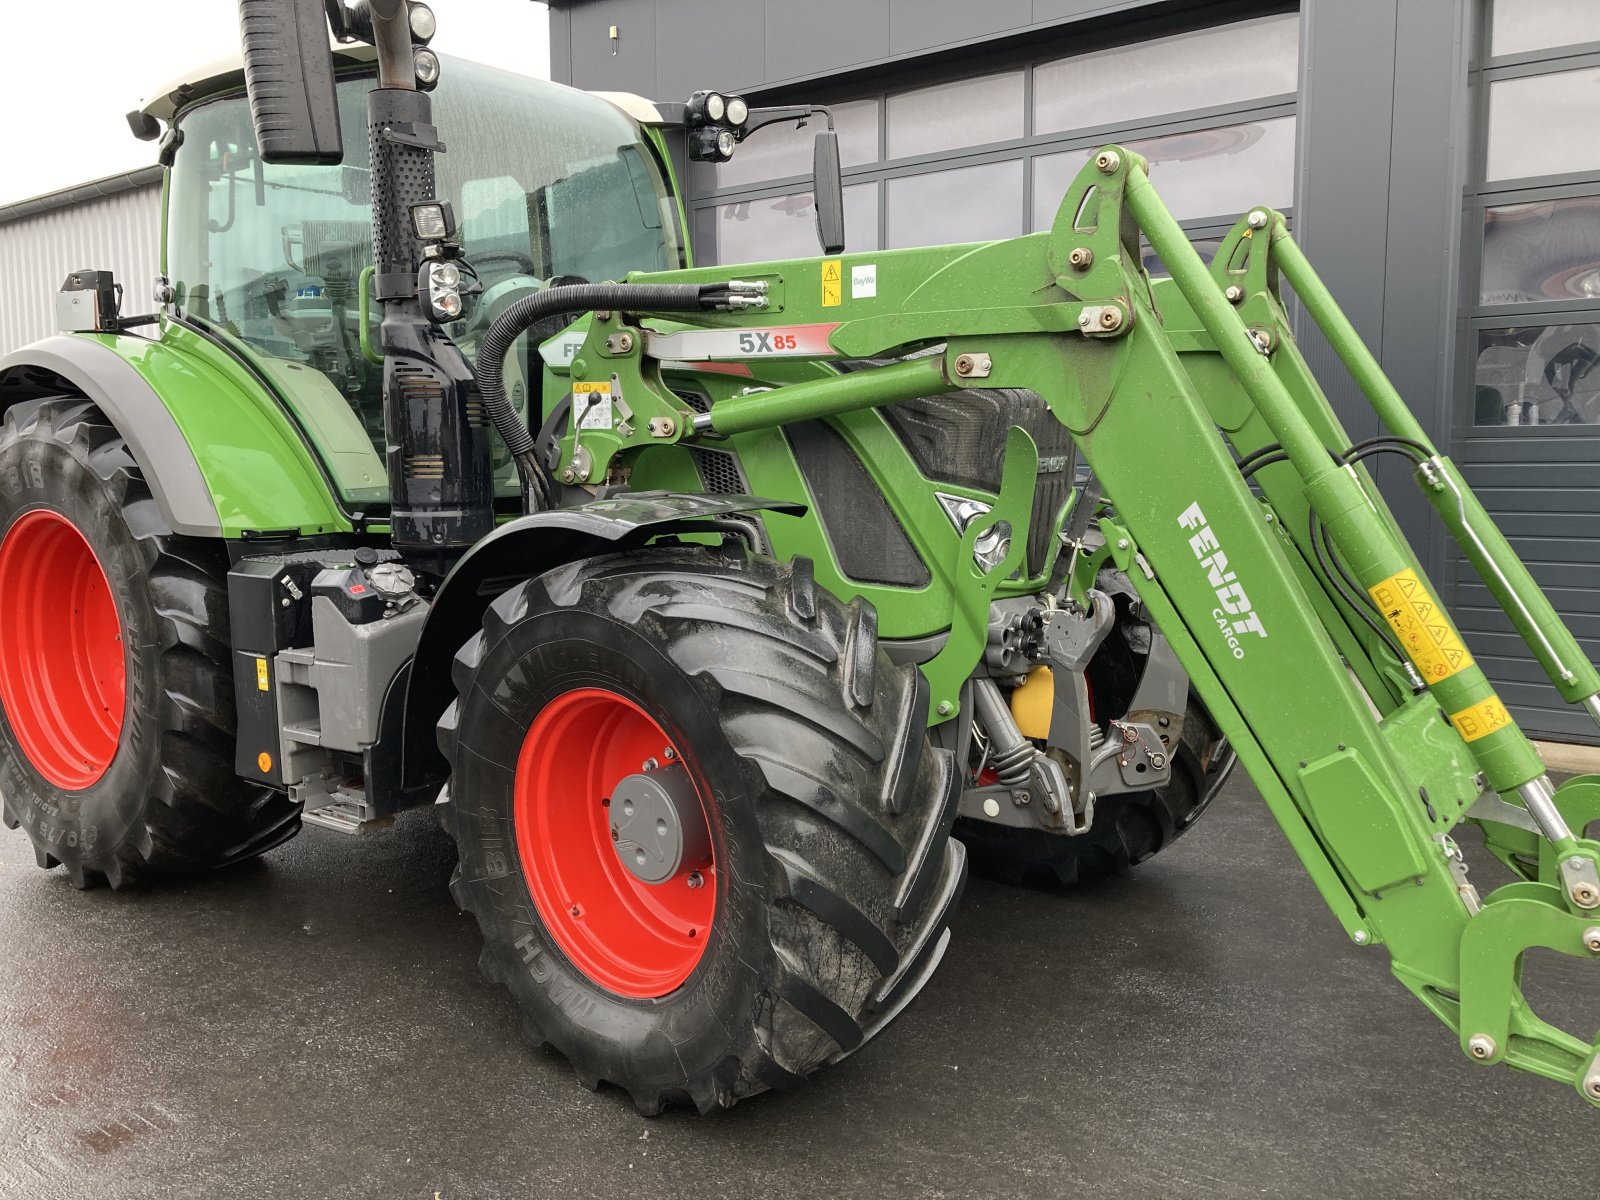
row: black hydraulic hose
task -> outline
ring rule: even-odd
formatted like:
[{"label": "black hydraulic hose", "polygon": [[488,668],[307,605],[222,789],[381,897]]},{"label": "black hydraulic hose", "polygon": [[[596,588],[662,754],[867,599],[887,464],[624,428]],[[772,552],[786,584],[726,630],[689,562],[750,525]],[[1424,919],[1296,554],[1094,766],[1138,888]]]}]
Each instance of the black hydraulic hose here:
[{"label": "black hydraulic hose", "polygon": [[1404,664],[1409,662],[1398,643],[1393,640],[1389,630],[1379,623],[1369,606],[1371,602],[1361,599],[1359,585],[1347,574],[1327,536],[1326,530],[1313,510],[1310,514],[1309,538],[1316,561],[1326,579],[1347,604],[1386,646],[1397,662]]},{"label": "black hydraulic hose", "polygon": [[683,284],[580,284],[548,288],[514,303],[494,321],[478,347],[476,365],[478,389],[489,416],[516,465],[521,480],[524,512],[550,506],[554,492],[535,451],[535,440],[527,425],[519,420],[504,390],[504,362],[516,338],[543,318],[560,313],[610,310],[653,312],[697,312],[716,306],[718,298],[727,294],[726,286]]},{"label": "black hydraulic hose", "polygon": [[1412,456],[1418,461],[1424,461],[1433,455],[1433,451],[1418,441],[1394,435],[1383,435],[1359,441],[1342,455],[1344,461],[1351,461],[1366,456],[1366,452],[1379,448],[1398,449],[1403,447],[1412,452]]}]

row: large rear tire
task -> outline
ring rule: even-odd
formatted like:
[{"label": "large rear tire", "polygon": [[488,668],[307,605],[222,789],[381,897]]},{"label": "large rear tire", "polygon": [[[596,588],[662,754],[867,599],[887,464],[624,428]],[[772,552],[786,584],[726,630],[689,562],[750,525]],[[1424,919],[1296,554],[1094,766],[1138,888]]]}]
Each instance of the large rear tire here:
[{"label": "large rear tire", "polygon": [[[458,697],[440,724],[440,744],[453,769],[443,816],[461,854],[452,892],[482,927],[484,972],[513,993],[529,1040],[558,1048],[587,1087],[609,1080],[627,1090],[643,1114],[685,1100],[707,1113],[769,1088],[784,1088],[858,1047],[902,1009],[930,975],[948,943],[947,920],[965,876],[965,851],[948,837],[956,806],[955,762],[926,739],[928,692],[919,672],[896,667],[876,645],[874,609],[859,600],[846,607],[815,586],[808,561],[781,565],[737,551],[683,547],[582,561],[521,584],[498,598],[454,664]],[[642,778],[678,778],[688,817],[676,823],[701,837],[664,882],[643,882],[616,854],[613,800]]]},{"label": "large rear tire", "polygon": [[219,543],[175,536],[165,523],[123,439],[97,408],[78,397],[57,397],[20,403],[7,411],[0,434],[0,811],[8,828],[25,827],[40,867],[63,866],[76,886],[127,885],[164,874],[214,869],[259,855],[298,832],[299,808],[280,793],[246,783],[234,775],[235,705],[230,661],[225,548]]}]

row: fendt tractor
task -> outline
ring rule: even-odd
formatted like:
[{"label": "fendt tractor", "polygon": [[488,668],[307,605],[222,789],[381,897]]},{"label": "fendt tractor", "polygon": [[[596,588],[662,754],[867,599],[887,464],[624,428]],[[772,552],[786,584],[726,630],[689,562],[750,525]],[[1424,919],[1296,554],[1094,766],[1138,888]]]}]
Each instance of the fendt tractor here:
[{"label": "fendt tractor", "polygon": [[[1463,642],[1367,471],[1374,455],[1399,456],[1561,695],[1600,719],[1600,678],[1452,463],[1430,443],[1272,209],[1248,211],[1207,265],[1160,199],[1138,154],[1113,144],[1088,157],[1047,232],[996,242],[844,255],[838,146],[823,106],[766,108],[711,90],[674,104],[579,91],[437,57],[434,13],[408,0],[241,0],[243,61],[166,90],[129,120],[166,165],[164,261],[153,312],[124,314],[108,272],[74,271],[56,300],[62,332],[0,360],[0,780],[6,821],[77,885],[124,887],[259,857],[308,824],[361,835],[430,804],[459,847],[452,894],[481,926],[483,970],[512,994],[529,1039],[557,1047],[585,1085],[618,1084],[647,1115],[675,1102],[715,1111],[856,1052],[909,1004],[939,964],[968,866],[1063,885],[1142,862],[1185,832],[1240,761],[1341,926],[1454,1032],[1465,1055],[1562,1080],[1600,1105],[1600,1046],[1540,1021],[1519,989],[1528,948],[1600,960],[1600,775],[1557,786]],[[814,134],[818,258],[692,268],[671,150],[716,163],[779,122]],[[1389,432],[1353,444],[1296,348],[1279,281],[1329,341]],[[1480,891],[1455,838],[1473,826],[1510,880]],[[1171,274],[1151,279],[1142,242]]]}]

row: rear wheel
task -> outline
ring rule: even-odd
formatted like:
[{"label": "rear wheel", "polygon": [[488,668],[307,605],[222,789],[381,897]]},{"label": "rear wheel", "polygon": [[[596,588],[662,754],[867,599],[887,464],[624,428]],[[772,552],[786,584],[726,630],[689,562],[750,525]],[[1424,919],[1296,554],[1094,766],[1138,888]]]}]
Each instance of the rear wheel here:
[{"label": "rear wheel", "polygon": [[483,970],[514,994],[530,1041],[556,1046],[588,1087],[608,1080],[628,1090],[643,1113],[680,1099],[708,1112],[768,1088],[791,1086],[823,1064],[854,1050],[898,1013],[929,977],[948,940],[947,919],[964,877],[964,850],[948,837],[956,802],[954,760],[926,739],[928,694],[919,673],[895,667],[876,645],[874,611],[860,600],[846,608],[815,586],[807,562],[780,565],[739,552],[686,547],[583,561],[517,586],[497,600],[455,664],[458,697],[441,723],[440,743],[453,768],[444,817],[461,853],[452,891],[484,932]]},{"label": "rear wheel", "polygon": [[234,705],[223,546],[176,536],[166,526],[122,438],[95,407],[80,398],[62,397],[22,403],[7,411],[0,435],[0,809],[7,827],[25,826],[41,867],[64,866],[76,885],[127,884],[166,872],[205,870],[250,858],[294,835],[300,810],[281,794],[247,784],[234,774]]}]

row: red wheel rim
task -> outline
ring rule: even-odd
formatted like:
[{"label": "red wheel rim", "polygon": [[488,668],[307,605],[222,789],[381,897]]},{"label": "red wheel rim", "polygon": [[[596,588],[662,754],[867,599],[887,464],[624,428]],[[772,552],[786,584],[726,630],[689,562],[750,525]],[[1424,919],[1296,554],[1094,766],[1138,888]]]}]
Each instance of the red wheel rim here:
[{"label": "red wheel rim", "polygon": [[37,508],[16,519],[0,543],[0,703],[24,753],[41,776],[61,789],[80,790],[98,781],[112,763],[120,739],[126,700],[126,667],[120,622],[107,576],[92,548],[77,527],[59,512]]},{"label": "red wheel rim", "polygon": [[[617,784],[653,759],[660,763],[682,755],[659,724],[631,699],[603,689],[584,688],[559,695],[540,712],[527,733],[519,757],[515,781],[514,820],[520,862],[540,918],[566,956],[592,981],[615,994],[634,999],[659,998],[685,983],[703,957],[715,911],[717,876],[715,860],[681,863],[676,874],[660,884],[646,884],[624,867],[613,848],[608,802]],[[707,791],[702,781],[693,779],[704,819]]]}]

